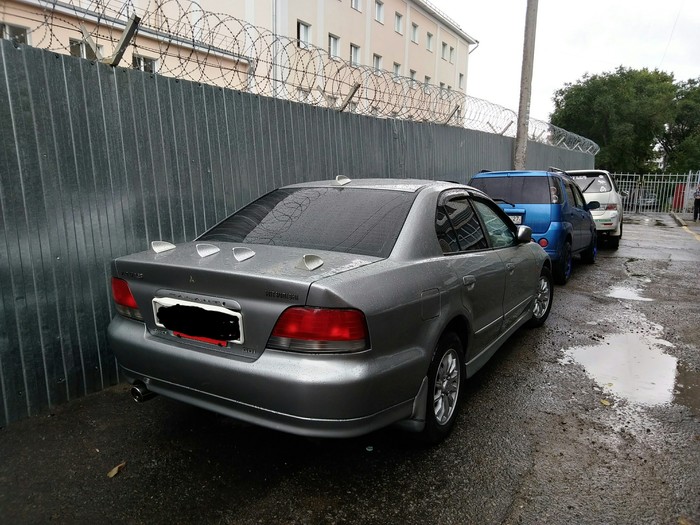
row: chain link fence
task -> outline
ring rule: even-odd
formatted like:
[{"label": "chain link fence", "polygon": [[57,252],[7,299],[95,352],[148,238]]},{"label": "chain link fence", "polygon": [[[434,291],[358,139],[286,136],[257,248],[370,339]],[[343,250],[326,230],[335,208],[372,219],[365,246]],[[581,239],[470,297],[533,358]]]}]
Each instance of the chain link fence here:
[{"label": "chain link fence", "polygon": [[[510,137],[516,134],[517,113],[482,99],[467,96],[460,91],[440,87],[331,56],[328,51],[296,39],[278,35],[227,14],[207,12],[196,3],[183,0],[152,0],[136,2],[132,0],[6,0],[15,3],[17,16],[30,29],[32,46],[114,63],[123,58],[132,58],[128,65],[168,76],[361,114],[459,126]],[[540,120],[529,119],[529,140],[595,155],[600,149],[593,141]],[[140,19],[134,24],[134,15]]]}]

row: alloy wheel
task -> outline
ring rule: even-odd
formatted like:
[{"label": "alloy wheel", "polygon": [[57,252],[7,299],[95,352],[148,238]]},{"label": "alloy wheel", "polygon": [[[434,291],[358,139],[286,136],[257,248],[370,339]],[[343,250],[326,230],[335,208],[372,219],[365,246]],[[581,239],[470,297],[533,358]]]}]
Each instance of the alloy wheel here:
[{"label": "alloy wheel", "polygon": [[450,348],[443,356],[436,373],[433,397],[433,407],[436,420],[439,425],[445,425],[450,421],[454,413],[459,393],[460,383],[460,369],[459,360],[455,349]]}]

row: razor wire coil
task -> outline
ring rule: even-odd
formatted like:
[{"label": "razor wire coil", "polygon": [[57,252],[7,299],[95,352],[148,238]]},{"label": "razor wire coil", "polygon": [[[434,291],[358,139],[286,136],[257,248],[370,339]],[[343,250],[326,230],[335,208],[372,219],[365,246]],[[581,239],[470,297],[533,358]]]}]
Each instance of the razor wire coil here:
[{"label": "razor wire coil", "polygon": [[[311,44],[273,33],[227,14],[207,12],[197,3],[184,0],[148,0],[137,4],[132,0],[16,0],[20,17],[25,21],[32,35],[32,45],[61,53],[71,52],[70,45],[59,37],[67,32],[82,42],[88,34],[103,55],[116,47],[131,17],[136,14],[140,19],[137,32],[130,44],[132,56],[142,58],[133,60],[131,67],[143,67],[144,56],[157,63],[159,74],[177,78],[366,115],[452,125],[512,137],[516,135],[517,113],[491,102],[466,95],[460,91],[425,83],[387,71],[352,63]],[[541,120],[529,118],[528,134],[529,140],[595,155],[600,149],[595,142]]]}]

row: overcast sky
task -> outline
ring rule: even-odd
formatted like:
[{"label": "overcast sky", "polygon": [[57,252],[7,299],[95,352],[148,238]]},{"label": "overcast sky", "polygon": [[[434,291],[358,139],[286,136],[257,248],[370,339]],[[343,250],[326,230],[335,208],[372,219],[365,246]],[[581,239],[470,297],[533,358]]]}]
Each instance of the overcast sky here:
[{"label": "overcast sky", "polygon": [[[700,0],[690,0],[539,0],[531,107],[531,117],[547,121],[553,109],[552,97],[555,91],[568,82],[574,83],[586,73],[596,74],[615,70],[620,65],[636,69],[657,69],[673,74],[676,81],[700,77]],[[457,22],[468,34],[480,42],[479,47],[470,55],[467,90],[469,95],[488,100],[516,111],[518,107],[522,57],[526,0],[431,0],[434,5]]]}]

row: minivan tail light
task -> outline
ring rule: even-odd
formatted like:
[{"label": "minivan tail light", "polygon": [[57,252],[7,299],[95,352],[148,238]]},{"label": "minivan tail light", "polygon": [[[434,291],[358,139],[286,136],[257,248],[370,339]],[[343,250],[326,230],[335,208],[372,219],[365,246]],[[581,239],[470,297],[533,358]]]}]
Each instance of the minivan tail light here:
[{"label": "minivan tail light", "polygon": [[538,242],[538,243],[542,248],[546,248],[548,246],[548,242],[546,238],[542,237]]},{"label": "minivan tail light", "polygon": [[365,316],[361,311],[354,309],[336,309],[305,307],[291,307],[284,311],[279,318],[273,330],[267,346],[273,348],[284,350],[303,352],[350,352],[366,350],[368,346],[368,333]]},{"label": "minivan tail light", "polygon": [[605,209],[607,210],[605,211],[617,211],[618,209],[618,204],[616,203],[608,203]]},{"label": "minivan tail light", "polygon": [[118,313],[123,316],[139,320],[144,320],[135,299],[126,280],[114,277],[113,276],[111,281],[113,298],[115,302]]}]

